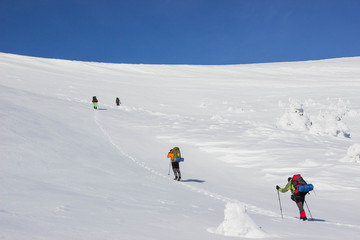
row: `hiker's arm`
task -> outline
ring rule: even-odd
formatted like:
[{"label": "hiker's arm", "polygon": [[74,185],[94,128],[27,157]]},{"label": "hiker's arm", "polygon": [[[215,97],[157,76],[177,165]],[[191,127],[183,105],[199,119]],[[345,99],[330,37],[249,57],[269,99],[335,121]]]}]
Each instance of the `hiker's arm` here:
[{"label": "hiker's arm", "polygon": [[289,181],[287,185],[283,188],[279,188],[278,190],[283,193],[288,192],[286,191],[290,190],[291,186],[291,181]]}]

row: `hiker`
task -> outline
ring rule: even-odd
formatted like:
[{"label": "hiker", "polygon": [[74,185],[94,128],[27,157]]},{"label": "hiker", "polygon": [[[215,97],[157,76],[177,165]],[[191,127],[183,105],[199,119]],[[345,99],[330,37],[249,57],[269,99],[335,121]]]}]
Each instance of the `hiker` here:
[{"label": "hiker", "polygon": [[287,192],[289,189],[292,192],[291,199],[296,202],[298,208],[300,212],[300,219],[304,221],[308,220],[307,219],[303,206],[304,206],[305,196],[308,192],[299,192],[297,188],[298,185],[306,184],[306,183],[303,179],[300,174],[298,174],[291,177],[290,178],[289,176],[287,185],[283,188],[282,188],[277,185],[276,188],[279,191],[283,193]]},{"label": "hiker", "polygon": [[116,104],[118,107],[121,103],[119,98],[117,96],[116,100]]},{"label": "hiker", "polygon": [[178,147],[176,147],[172,149],[171,148],[167,156],[167,158],[170,158],[171,160],[172,168],[175,176],[174,180],[180,181],[181,179],[181,175],[179,165],[179,161],[176,161],[176,158],[179,157],[181,158],[180,151]]},{"label": "hiker", "polygon": [[97,109],[97,105],[98,101],[96,97],[97,96],[93,96],[92,102],[93,104],[94,109]]}]

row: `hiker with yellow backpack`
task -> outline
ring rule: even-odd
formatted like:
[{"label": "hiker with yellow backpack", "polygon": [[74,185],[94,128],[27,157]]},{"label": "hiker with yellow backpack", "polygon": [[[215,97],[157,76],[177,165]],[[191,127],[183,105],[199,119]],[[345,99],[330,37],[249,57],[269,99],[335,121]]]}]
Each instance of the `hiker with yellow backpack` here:
[{"label": "hiker with yellow backpack", "polygon": [[184,158],[181,158],[181,156],[180,149],[177,147],[172,148],[174,149],[170,149],[169,154],[168,152],[167,158],[169,158],[171,159],[171,163],[173,171],[175,176],[174,180],[180,181],[181,179],[181,174],[179,164],[179,162],[184,161]]}]

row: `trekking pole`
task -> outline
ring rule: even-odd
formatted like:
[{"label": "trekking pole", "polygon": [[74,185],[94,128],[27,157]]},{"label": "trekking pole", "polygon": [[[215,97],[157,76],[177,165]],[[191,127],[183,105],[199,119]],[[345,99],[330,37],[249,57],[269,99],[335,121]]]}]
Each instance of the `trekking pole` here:
[{"label": "trekking pole", "polygon": [[313,218],[311,212],[305,199],[305,203],[306,205],[308,210],[311,217],[312,220]]},{"label": "trekking pole", "polygon": [[168,175],[170,175],[170,171],[171,163],[170,161],[169,166]]},{"label": "trekking pole", "polygon": [[281,214],[282,220],[283,218],[283,216],[281,203],[280,199],[279,190],[277,190],[279,202]]}]

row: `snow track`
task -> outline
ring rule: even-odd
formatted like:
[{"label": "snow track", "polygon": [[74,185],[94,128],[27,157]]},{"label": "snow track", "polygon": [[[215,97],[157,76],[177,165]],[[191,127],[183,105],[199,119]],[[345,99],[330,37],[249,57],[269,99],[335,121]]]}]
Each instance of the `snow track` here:
[{"label": "snow track", "polygon": [[[231,202],[232,203],[237,203],[246,204],[247,208],[254,212],[274,217],[279,215],[278,214],[262,209],[241,202],[235,199],[232,199],[206,190],[189,184],[184,182],[173,182],[179,184],[189,189],[194,192],[196,192],[208,197],[221,201],[225,203]],[[94,120],[97,125],[109,142],[111,144],[124,156],[139,166],[147,170],[153,174],[166,179],[172,179],[165,175],[160,173],[148,166],[145,163],[138,160],[134,157],[130,155],[117,144],[115,142],[107,131],[104,129],[100,123],[98,115],[99,115],[98,111],[94,111]]]},{"label": "snow track", "polygon": [[[246,210],[249,209],[254,212],[265,215],[271,216],[273,217],[278,215],[274,213],[254,206],[243,203],[237,200],[226,197],[216,193],[211,192],[201,188],[182,182],[174,182],[174,184],[179,184],[184,187],[192,191],[213,199],[218,200],[225,203],[226,207],[224,212],[225,216],[224,222],[216,229],[209,228],[208,231],[212,233],[219,234],[227,236],[239,237],[256,238],[262,238],[267,236],[252,220],[248,215]],[[143,162],[138,161],[136,158],[130,155],[117,144],[115,142],[110,135],[104,128],[100,123],[98,111],[94,111],[94,118],[95,122],[104,135],[111,145],[113,145],[122,155],[136,164],[141,167],[145,169],[153,174],[165,179],[170,180],[168,176],[160,173],[148,166]],[[240,226],[238,220],[241,219]]]}]

